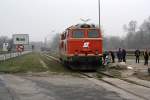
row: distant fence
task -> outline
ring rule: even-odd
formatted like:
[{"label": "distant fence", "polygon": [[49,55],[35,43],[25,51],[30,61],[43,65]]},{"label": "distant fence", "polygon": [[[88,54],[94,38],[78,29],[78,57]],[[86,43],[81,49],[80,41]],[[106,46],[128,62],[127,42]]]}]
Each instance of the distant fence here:
[{"label": "distant fence", "polygon": [[[135,50],[137,49],[126,49],[127,56],[135,56]],[[146,50],[144,49],[140,49],[140,55],[143,55],[143,52]],[[112,51],[115,53],[119,52],[117,51],[119,50],[109,50]],[[108,50],[107,52],[109,52]],[[105,51],[104,50],[104,52],[105,52]],[[149,50],[149,52],[150,52],[150,51]]]},{"label": "distant fence", "polygon": [[21,52],[17,52],[13,53],[15,52],[11,53],[13,52],[9,53],[6,53],[0,54],[0,61],[4,61],[8,59],[17,57],[22,55],[27,54],[33,51],[25,51],[23,52],[19,53]]}]

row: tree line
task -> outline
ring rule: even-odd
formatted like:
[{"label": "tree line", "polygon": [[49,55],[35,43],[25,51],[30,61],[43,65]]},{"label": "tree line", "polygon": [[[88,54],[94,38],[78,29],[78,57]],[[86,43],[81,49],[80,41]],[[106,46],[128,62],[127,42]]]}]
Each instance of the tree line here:
[{"label": "tree line", "polygon": [[[146,19],[145,19],[141,25],[139,26],[137,25],[137,21],[133,20],[131,20],[128,24],[124,24],[123,26],[123,30],[125,31],[126,36],[122,38],[117,36],[108,36],[110,37],[103,36],[103,46],[104,50],[112,50],[120,48],[131,49],[141,49],[150,48],[150,17]],[[52,40],[52,42],[48,44],[50,45],[48,46],[50,46],[52,50],[57,50],[58,52],[59,44],[59,33],[57,33]],[[12,39],[9,38],[5,36],[0,36],[0,48],[2,48],[3,44],[4,43],[6,42],[10,44],[11,47],[13,44]]]},{"label": "tree line", "polygon": [[132,20],[127,24],[123,25],[123,29],[127,35],[123,38],[121,38],[117,36],[106,37],[105,35],[103,38],[103,42],[104,50],[113,49],[121,48],[130,49],[141,49],[150,48],[150,17],[145,20],[144,21],[138,28],[137,23],[137,21],[133,20]]}]

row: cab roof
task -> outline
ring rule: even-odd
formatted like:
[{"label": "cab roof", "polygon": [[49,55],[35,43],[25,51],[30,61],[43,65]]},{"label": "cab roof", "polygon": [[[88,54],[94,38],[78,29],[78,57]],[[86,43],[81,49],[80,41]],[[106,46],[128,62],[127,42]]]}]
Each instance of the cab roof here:
[{"label": "cab roof", "polygon": [[70,29],[83,29],[87,28],[94,29],[98,29],[98,27],[97,27],[93,24],[76,24],[78,25],[74,25],[66,29],[72,30]]}]

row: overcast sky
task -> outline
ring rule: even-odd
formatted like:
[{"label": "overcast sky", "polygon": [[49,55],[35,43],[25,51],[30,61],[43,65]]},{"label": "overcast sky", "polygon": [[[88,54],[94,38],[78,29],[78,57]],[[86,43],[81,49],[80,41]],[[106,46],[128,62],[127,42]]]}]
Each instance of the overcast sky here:
[{"label": "overcast sky", "polygon": [[[89,18],[92,20],[88,23],[93,23],[98,24],[98,0],[0,0],[0,35],[6,35],[10,37],[11,37],[12,34],[17,33],[29,34],[30,36],[30,41],[43,41],[45,36],[46,37],[50,38],[50,35],[54,34],[56,32],[61,32],[67,27],[74,24],[81,23],[80,18]],[[113,35],[124,36],[123,30],[122,28],[123,24],[127,24],[130,20],[134,20],[138,21],[139,26],[144,20],[150,16],[150,0],[101,0],[101,24],[103,27],[104,31],[103,35]]]}]

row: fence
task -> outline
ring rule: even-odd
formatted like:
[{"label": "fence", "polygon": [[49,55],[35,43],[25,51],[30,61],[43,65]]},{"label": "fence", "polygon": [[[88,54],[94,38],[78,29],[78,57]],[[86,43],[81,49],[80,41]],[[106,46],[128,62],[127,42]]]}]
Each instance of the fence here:
[{"label": "fence", "polygon": [[33,51],[25,51],[23,52],[19,53],[21,52],[10,53],[0,54],[0,61],[4,61],[8,59],[17,57],[22,55],[27,54]]}]

